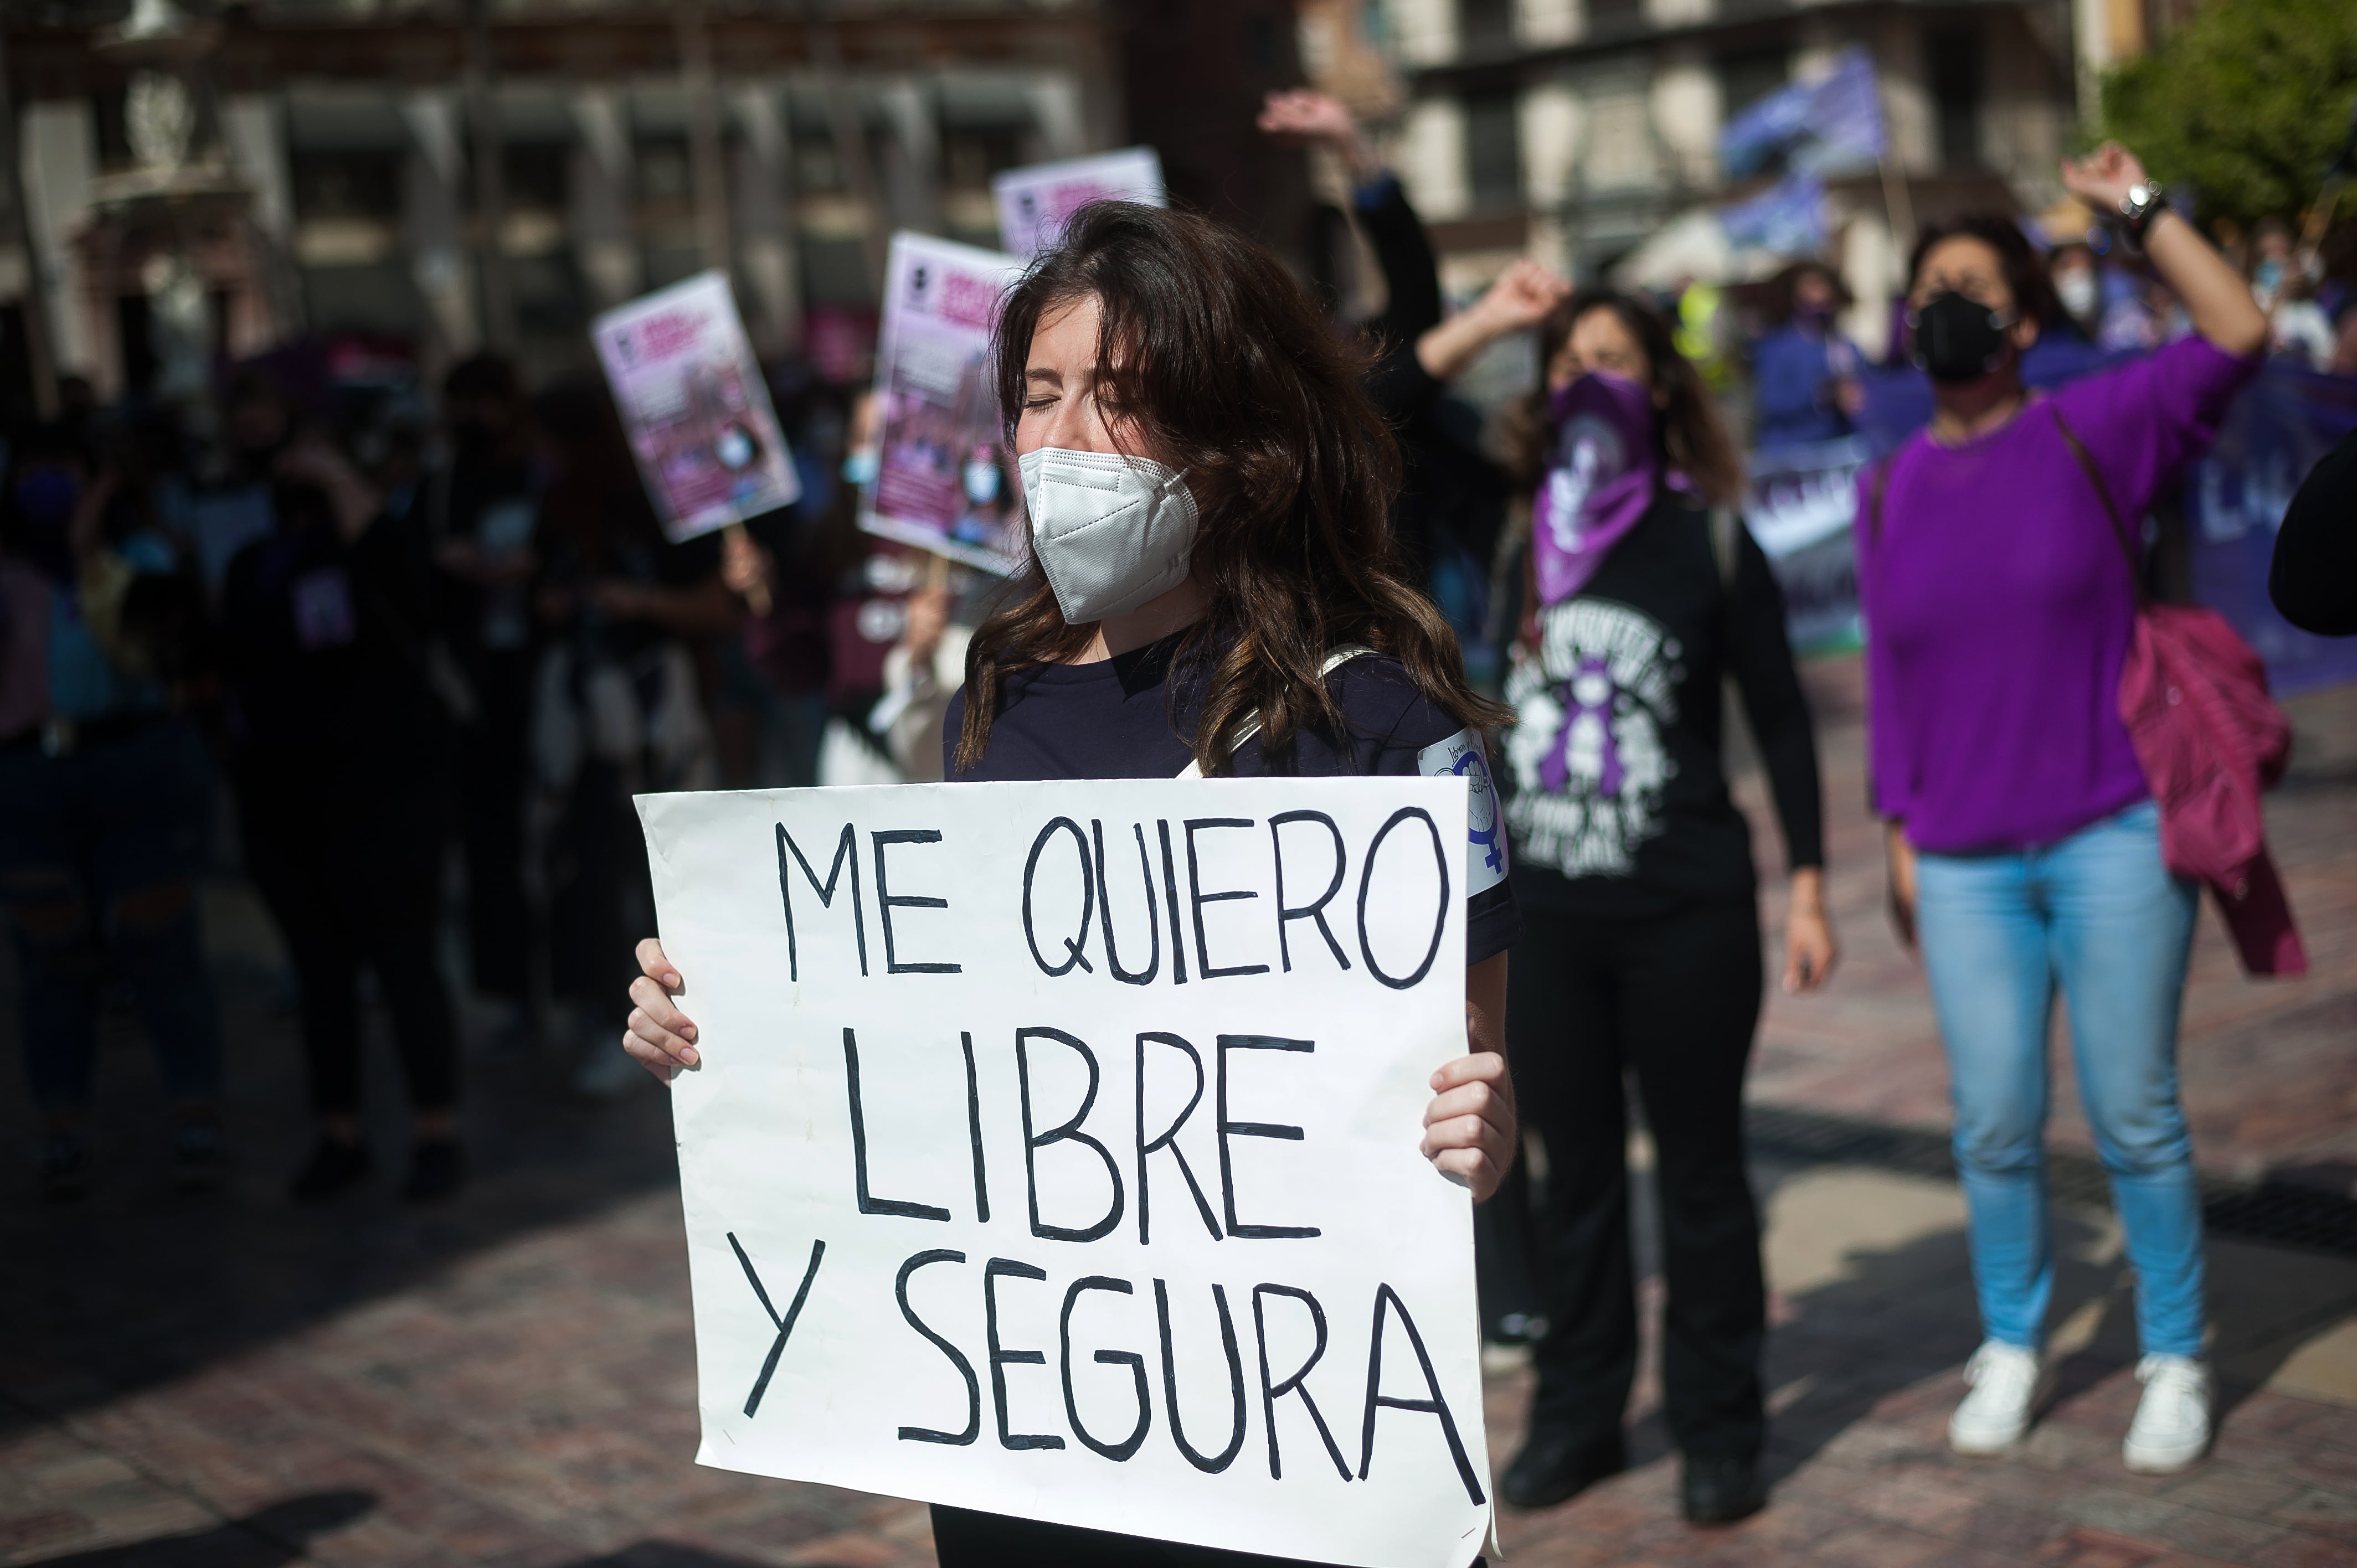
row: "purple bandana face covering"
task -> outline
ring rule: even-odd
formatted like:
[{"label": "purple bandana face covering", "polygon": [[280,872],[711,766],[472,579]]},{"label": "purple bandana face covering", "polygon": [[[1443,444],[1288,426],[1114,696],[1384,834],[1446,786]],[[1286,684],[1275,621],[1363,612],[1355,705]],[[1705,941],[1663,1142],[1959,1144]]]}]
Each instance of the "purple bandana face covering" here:
[{"label": "purple bandana face covering", "polygon": [[1655,413],[1645,388],[1633,381],[1603,373],[1587,373],[1550,394],[1550,410],[1555,436],[1554,455],[1538,488],[1534,512],[1534,548],[1539,598],[1548,606],[1574,596],[1589,581],[1615,543],[1641,518],[1652,503],[1661,465],[1655,435]]}]

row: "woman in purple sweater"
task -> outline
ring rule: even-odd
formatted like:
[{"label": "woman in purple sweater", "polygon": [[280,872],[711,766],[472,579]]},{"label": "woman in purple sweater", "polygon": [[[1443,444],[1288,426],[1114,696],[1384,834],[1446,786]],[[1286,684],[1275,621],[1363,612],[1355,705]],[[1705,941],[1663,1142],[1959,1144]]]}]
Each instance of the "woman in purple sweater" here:
[{"label": "woman in purple sweater", "polygon": [[1916,359],[1933,381],[1937,409],[1929,427],[1861,478],[1858,580],[1867,627],[1873,798],[1887,824],[1893,912],[1903,940],[1919,942],[1952,1071],[1955,1156],[1968,1201],[1971,1250],[1986,1338],[1964,1369],[1971,1390],[1950,1423],[1960,1453],[1998,1453],[2027,1432],[2043,1387],[2039,1349],[2053,1278],[2042,1172],[2050,1015],[2060,981],[2082,1096],[2113,1189],[2134,1272],[2144,1394],[2123,1446],[2129,1468],[2167,1473],[2196,1461],[2210,1441],[2200,1207],[2177,1083],[2174,1044],[2197,889],[2163,867],[2156,808],[2117,711],[2116,693],[2136,607],[2132,573],[2093,477],[2125,517],[2136,520],[2213,435],[2230,399],[2255,373],[2266,324],[2240,279],[2186,220],[2170,212],[2134,156],[2112,144],[2061,169],[2070,190],[2116,224],[2184,303],[2197,333],[2139,361],[2069,384],[2050,397],[2024,392],[2018,366],[2054,308],[2041,261],[2009,220],[1970,220],[1926,233],[1913,253],[1909,304]]}]

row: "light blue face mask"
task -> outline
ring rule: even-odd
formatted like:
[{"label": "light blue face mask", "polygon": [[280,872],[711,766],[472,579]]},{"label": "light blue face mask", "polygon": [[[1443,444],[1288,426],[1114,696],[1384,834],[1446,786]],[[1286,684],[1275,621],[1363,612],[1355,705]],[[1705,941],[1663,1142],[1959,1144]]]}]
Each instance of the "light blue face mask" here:
[{"label": "light blue face mask", "polygon": [[877,478],[880,466],[880,455],[876,449],[868,447],[854,448],[845,454],[841,467],[841,477],[845,483],[860,489],[873,486]]}]

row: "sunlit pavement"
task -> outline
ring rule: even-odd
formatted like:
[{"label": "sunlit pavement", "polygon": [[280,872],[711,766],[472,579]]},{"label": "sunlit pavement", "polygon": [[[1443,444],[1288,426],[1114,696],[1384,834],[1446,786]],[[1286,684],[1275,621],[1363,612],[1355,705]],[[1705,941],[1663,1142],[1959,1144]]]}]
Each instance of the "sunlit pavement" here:
[{"label": "sunlit pavement", "polygon": [[[210,900],[231,1034],[238,1175],[221,1194],[182,1198],[168,1192],[152,1069],[119,1018],[102,1061],[102,1164],[92,1197],[70,1208],[42,1204],[23,1160],[0,1172],[0,1563],[101,1564],[455,1563],[713,1568],[730,1563],[913,1564],[931,1561],[921,1509],[697,1467],[685,1277],[664,1105],[651,1082],[610,1108],[568,1103],[560,1055],[474,1063],[470,1125],[480,1179],[459,1205],[419,1215],[393,1202],[402,1132],[390,1115],[375,1125],[381,1189],[329,1210],[291,1210],[279,1193],[305,1143],[291,1023],[251,900],[230,883]],[[1634,1469],[1559,1509],[1503,1519],[1509,1561],[1544,1565],[1641,1564],[2357,1564],[2357,1258],[2216,1234],[2209,1253],[2224,1422],[2212,1458],[2179,1478],[2130,1477],[2117,1453],[2137,1388],[2117,1231],[2100,1206],[2058,1215],[2057,1397],[2018,1455],[1968,1462],[1947,1453],[1943,1428],[1975,1334],[1954,1184],[1933,1176],[1768,1152],[1758,1160],[1774,1288],[1772,1507],[1734,1530],[1695,1532],[1675,1518],[1675,1472],[1646,1374],[1632,1413]],[[2206,914],[2188,1012],[2184,1078],[2205,1171],[2350,1193],[2357,1147],[2357,688],[2296,700],[2304,753],[2271,818],[2316,972],[2303,983],[2245,983]],[[1881,926],[1881,880],[1857,789],[1854,666],[1811,671],[1825,728],[1835,900],[1849,957],[1829,996],[1771,1004],[1754,1087],[1764,1105],[1936,1131],[1945,1124],[1940,1059],[1920,981]],[[1491,1380],[1492,1455],[1510,1454],[1523,1384],[1511,1369]],[[26,1145],[33,1122],[13,1073],[0,1089],[0,1133]],[[2057,1145],[2086,1146],[2067,1097],[2058,1101]],[[393,1100],[390,1063],[377,1062],[376,1101]]]}]

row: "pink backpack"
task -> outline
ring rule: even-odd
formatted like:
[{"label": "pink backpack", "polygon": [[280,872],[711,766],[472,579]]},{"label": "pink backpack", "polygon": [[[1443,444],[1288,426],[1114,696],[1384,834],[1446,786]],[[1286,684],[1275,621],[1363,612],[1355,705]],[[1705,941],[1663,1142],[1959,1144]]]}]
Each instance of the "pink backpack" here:
[{"label": "pink backpack", "polygon": [[2163,860],[2171,872],[2205,882],[2218,902],[2247,972],[2291,976],[2306,972],[2307,961],[2284,889],[2266,847],[2261,793],[2281,780],[2292,744],[2289,721],[2269,697],[2264,662],[2222,616],[2206,607],[2153,604],[2144,591],[2136,542],[2089,452],[2057,408],[2056,427],[2092,482],[2125,553],[2136,593],[2138,612],[2118,692],[2119,712],[2159,811]]}]

